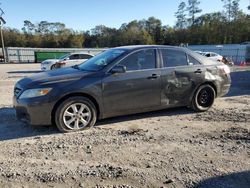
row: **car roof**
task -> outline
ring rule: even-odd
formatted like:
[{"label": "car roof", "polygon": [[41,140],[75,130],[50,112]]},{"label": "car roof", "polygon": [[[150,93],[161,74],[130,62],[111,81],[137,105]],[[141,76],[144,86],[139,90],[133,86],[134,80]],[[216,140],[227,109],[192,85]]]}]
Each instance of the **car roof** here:
[{"label": "car roof", "polygon": [[69,53],[69,55],[80,54],[89,55],[94,56],[92,54],[83,52],[72,52],[74,53]]},{"label": "car roof", "polygon": [[122,46],[114,48],[114,49],[118,49],[133,50],[141,49],[154,48],[165,48],[180,49],[184,49],[186,48],[176,46],[164,45],[132,45],[128,46]]},{"label": "car roof", "polygon": [[184,51],[186,53],[190,54],[198,60],[203,64],[205,64],[209,65],[219,63],[214,61],[213,61],[208,58],[205,57],[187,48],[183,47],[174,46],[166,45],[132,45],[130,46],[124,46],[113,48],[114,49],[120,49],[133,51],[135,50],[151,48],[157,48],[174,49],[178,49]]},{"label": "car roof", "polygon": [[218,53],[214,52],[203,52],[207,54],[208,53],[220,55]]}]

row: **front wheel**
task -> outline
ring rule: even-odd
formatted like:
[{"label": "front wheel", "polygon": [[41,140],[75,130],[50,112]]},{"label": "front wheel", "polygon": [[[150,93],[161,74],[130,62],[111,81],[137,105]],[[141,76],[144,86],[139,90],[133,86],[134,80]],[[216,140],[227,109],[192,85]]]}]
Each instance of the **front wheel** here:
[{"label": "front wheel", "polygon": [[58,107],[55,114],[55,121],[56,125],[61,132],[74,132],[84,130],[91,127],[95,124],[97,118],[95,105],[88,98],[84,97],[70,97],[61,103]]},{"label": "front wheel", "polygon": [[213,104],[216,96],[215,91],[213,87],[207,84],[199,87],[195,93],[192,102],[192,107],[195,111],[202,112],[207,111]]}]

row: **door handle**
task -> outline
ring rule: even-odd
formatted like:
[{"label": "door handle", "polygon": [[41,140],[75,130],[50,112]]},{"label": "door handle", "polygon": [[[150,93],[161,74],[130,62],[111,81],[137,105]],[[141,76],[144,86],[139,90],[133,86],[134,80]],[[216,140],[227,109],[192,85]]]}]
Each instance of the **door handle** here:
[{"label": "door handle", "polygon": [[200,74],[202,73],[202,70],[201,69],[198,69],[193,73]]},{"label": "door handle", "polygon": [[150,79],[156,79],[160,76],[156,74],[152,74],[152,75],[147,78]]}]

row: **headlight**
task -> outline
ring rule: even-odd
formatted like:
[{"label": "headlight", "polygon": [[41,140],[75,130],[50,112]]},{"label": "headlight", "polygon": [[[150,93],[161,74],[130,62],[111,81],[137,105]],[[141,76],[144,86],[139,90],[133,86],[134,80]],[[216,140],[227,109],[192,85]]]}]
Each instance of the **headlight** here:
[{"label": "headlight", "polygon": [[53,88],[41,88],[37,89],[30,89],[26,90],[21,94],[20,99],[29,98],[37,97],[42,96],[44,96],[48,94],[52,89]]},{"label": "headlight", "polygon": [[50,61],[43,61],[41,64],[45,65],[50,64]]}]

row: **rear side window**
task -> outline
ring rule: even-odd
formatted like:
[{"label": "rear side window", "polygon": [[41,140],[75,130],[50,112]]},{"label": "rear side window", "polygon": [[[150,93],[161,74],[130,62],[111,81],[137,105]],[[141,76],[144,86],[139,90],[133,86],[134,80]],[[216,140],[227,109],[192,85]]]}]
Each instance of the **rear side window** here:
[{"label": "rear side window", "polygon": [[130,55],[120,62],[120,65],[126,66],[127,71],[143,70],[148,69],[154,69],[156,66],[156,59],[155,50],[153,49],[150,49],[146,50],[141,50]]},{"label": "rear side window", "polygon": [[79,59],[79,54],[73,54],[75,55],[71,55],[69,58],[70,60]]},{"label": "rear side window", "polygon": [[89,59],[93,56],[86,54],[79,54],[79,58],[82,59]]},{"label": "rear side window", "polygon": [[187,60],[187,56],[185,52],[179,50],[165,49],[161,49],[163,59],[164,67],[171,67],[180,66],[184,66],[188,65]]},{"label": "rear side window", "polygon": [[191,56],[189,55],[188,54],[188,59],[190,64],[196,65],[200,65],[201,63],[197,60]]}]

